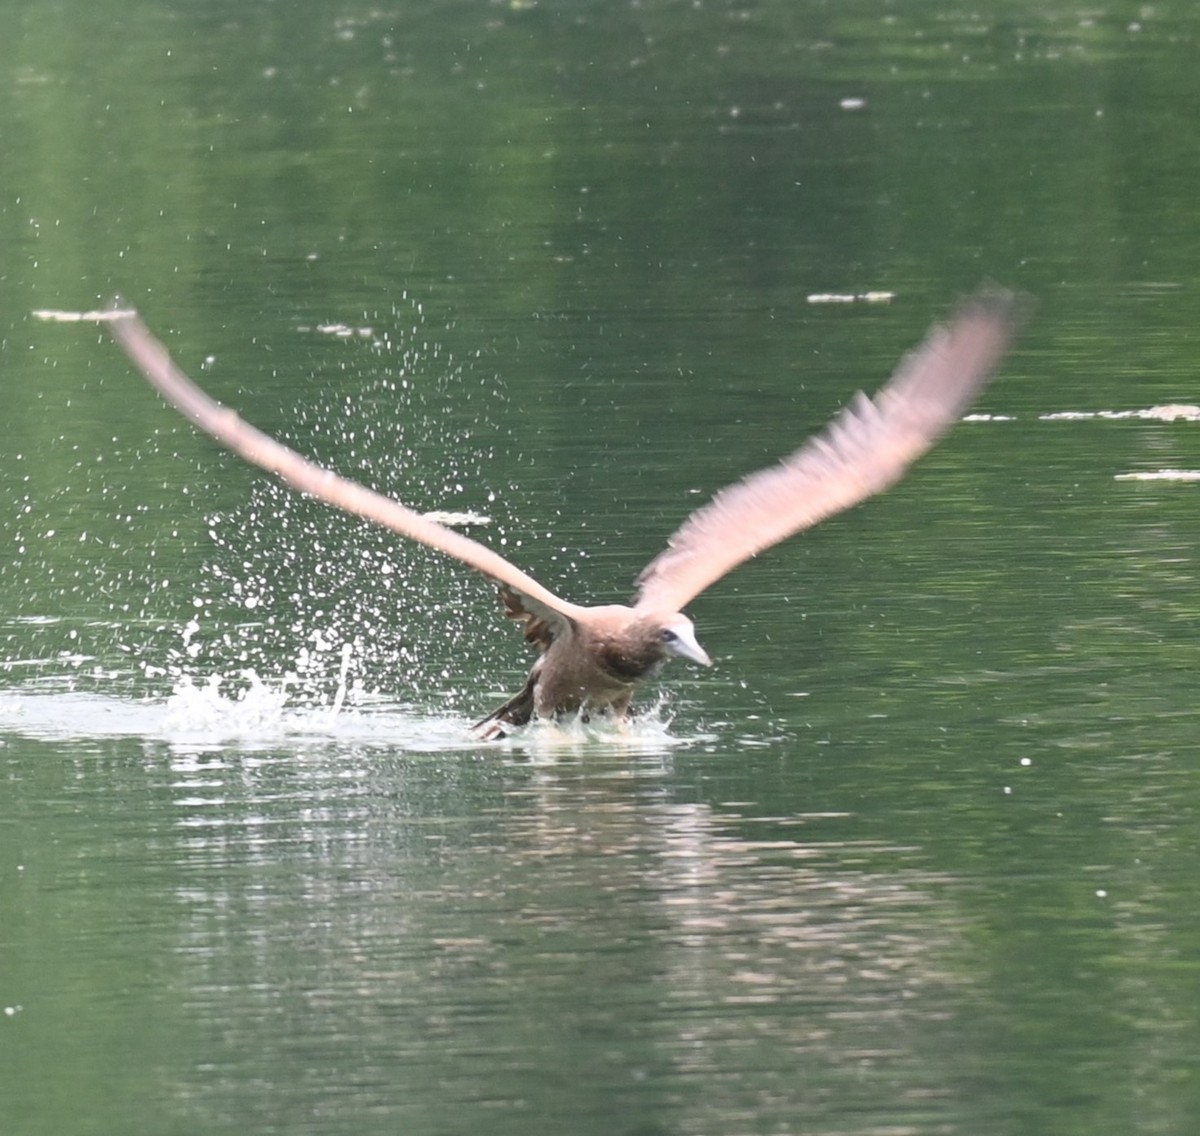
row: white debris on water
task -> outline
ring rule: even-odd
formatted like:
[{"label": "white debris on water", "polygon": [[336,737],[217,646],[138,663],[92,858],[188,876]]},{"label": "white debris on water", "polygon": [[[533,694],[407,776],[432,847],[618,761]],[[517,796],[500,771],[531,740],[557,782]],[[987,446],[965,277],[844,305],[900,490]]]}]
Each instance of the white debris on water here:
[{"label": "white debris on water", "polygon": [[816,293],[807,295],[807,302],[811,304],[846,304],[859,302],[872,303],[889,303],[895,298],[895,293],[886,291],[868,291],[861,293]]},{"label": "white debris on water", "polygon": [[78,311],[47,309],[34,310],[31,314],[35,318],[43,321],[65,323],[88,322],[104,322],[135,315],[134,309],[118,308],[102,310]]},{"label": "white debris on water", "polygon": [[1148,471],[1138,471],[1116,474],[1114,480],[1191,482],[1200,481],[1200,470],[1163,469]]},{"label": "white debris on water", "polygon": [[1038,419],[1043,421],[1100,419],[1109,420],[1126,420],[1130,419],[1160,421],[1200,421],[1200,406],[1188,404],[1163,404],[1147,408],[1118,411],[1112,410],[1082,411],[1063,411],[1041,414]]},{"label": "white debris on water", "polygon": [[[1151,407],[1121,410],[1055,411],[1038,414],[1036,420],[1045,422],[1104,421],[1123,421],[1132,420],[1165,422],[1186,421],[1200,421],[1200,406],[1174,403],[1157,405]],[[995,413],[971,413],[964,416],[962,422],[1010,422],[1018,420],[1018,416]]]}]

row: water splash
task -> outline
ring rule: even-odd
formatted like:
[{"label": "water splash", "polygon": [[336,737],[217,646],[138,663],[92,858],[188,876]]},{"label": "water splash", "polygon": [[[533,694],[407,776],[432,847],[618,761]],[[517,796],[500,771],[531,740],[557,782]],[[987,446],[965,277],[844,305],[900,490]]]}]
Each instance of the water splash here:
[{"label": "water splash", "polygon": [[55,693],[15,690],[0,694],[0,733],[51,741],[83,741],[119,738],[137,738],[189,750],[231,749],[254,750],[355,745],[415,752],[431,752],[475,748],[465,718],[423,714],[411,708],[395,705],[330,713],[327,709],[291,706],[284,690],[273,684],[259,683],[231,692],[216,675],[203,682],[184,681],[166,698],[135,699],[82,691]]},{"label": "water splash", "polygon": [[487,744],[501,750],[520,750],[532,760],[558,761],[563,755],[576,755],[595,750],[618,751],[632,755],[664,755],[673,750],[715,740],[714,735],[700,734],[684,737],[672,733],[673,711],[666,696],[660,694],[659,698],[641,709],[630,719],[620,722],[607,717],[587,719],[578,714],[551,721],[537,720],[514,730],[508,736]]},{"label": "water splash", "polygon": [[[0,729],[44,737],[136,736],[182,744],[255,746],[349,738],[417,748],[474,746],[468,725],[478,714],[479,676],[491,672],[503,634],[491,589],[439,558],[260,478],[245,498],[208,515],[195,535],[176,519],[180,498],[207,500],[203,478],[181,479],[143,516],[120,514],[115,531],[95,537],[95,469],[105,473],[98,496],[128,502],[122,478],[132,455],[114,450],[76,462],[85,483],[56,501],[25,501],[15,563],[30,608],[101,610],[99,619],[47,618],[44,628],[13,627],[6,666],[19,685],[0,696]],[[313,456],[454,523],[485,524],[513,487],[490,483],[483,471],[498,433],[488,404],[507,399],[497,375],[477,373],[479,353],[459,361],[427,330],[421,305],[406,298],[388,313],[361,312],[361,322],[331,321],[296,330],[330,339],[324,366],[329,395],[301,401],[285,439]],[[554,752],[597,745],[656,751],[675,744],[662,708],[623,728],[581,723],[531,729],[504,744],[510,750]],[[496,638],[476,634],[481,616],[499,625]],[[198,576],[187,559],[203,541],[208,532]],[[362,371],[349,388],[339,383],[339,374]],[[65,313],[56,318],[93,318],[96,313]],[[169,567],[182,559],[185,569],[178,579]]]},{"label": "water splash", "polygon": [[[207,528],[212,551],[203,568],[205,593],[196,600],[206,626],[221,630],[197,639],[190,669],[215,670],[235,662],[265,674],[277,670],[280,659],[296,659],[295,698],[324,701],[338,684],[348,650],[356,671],[377,690],[397,692],[414,701],[449,701],[467,713],[474,711],[451,685],[458,676],[480,675],[495,662],[491,644],[476,634],[480,616],[495,617],[493,589],[426,550],[298,495],[272,480],[256,479],[248,501],[209,515]],[[492,454],[488,438],[499,436],[487,401],[506,401],[502,381],[478,368],[477,356],[458,359],[428,330],[422,305],[408,298],[389,313],[365,312],[353,323],[328,321],[314,329],[336,341],[330,345],[339,369],[363,372],[348,390],[301,402],[283,440],[339,471],[451,523],[478,525],[492,521],[493,506],[508,495],[506,486],[490,483],[483,468]]]},{"label": "water splash", "polygon": [[289,679],[265,680],[252,671],[231,676],[181,677],[166,696],[130,697],[91,691],[20,687],[0,694],[0,733],[51,741],[90,741],[132,737],[186,751],[228,750],[253,751],[355,745],[404,752],[437,752],[477,750],[507,761],[513,758],[552,762],[592,752],[618,752],[633,756],[662,756],[678,748],[713,740],[705,735],[678,737],[670,732],[672,716],[661,701],[628,723],[567,721],[533,723],[500,742],[481,742],[472,735],[470,718],[455,714],[429,713],[412,706],[372,697],[348,705],[343,687],[330,705],[299,705],[293,700]]},{"label": "water splash", "polygon": [[[664,694],[628,723],[575,718],[557,722],[536,722],[499,742],[480,742],[470,730],[480,707],[467,714],[454,709],[460,695],[453,691],[436,710],[372,692],[355,673],[358,657],[353,643],[313,630],[289,667],[269,678],[250,666],[211,666],[204,622],[194,616],[176,630],[176,643],[165,652],[163,664],[139,659],[134,670],[108,667],[95,658],[79,653],[50,652],[5,662],[18,684],[0,694],[0,736],[13,735],[48,741],[92,741],[128,737],[166,745],[174,751],[196,753],[218,750],[254,751],[354,746],[419,753],[476,750],[501,759],[551,763],[601,752],[660,758],[679,748],[713,740],[710,735],[677,736],[670,732],[675,711]],[[74,642],[65,621],[46,618],[17,620]],[[333,659],[337,661],[332,689],[322,681]],[[227,648],[231,641],[227,630],[214,638]]]}]

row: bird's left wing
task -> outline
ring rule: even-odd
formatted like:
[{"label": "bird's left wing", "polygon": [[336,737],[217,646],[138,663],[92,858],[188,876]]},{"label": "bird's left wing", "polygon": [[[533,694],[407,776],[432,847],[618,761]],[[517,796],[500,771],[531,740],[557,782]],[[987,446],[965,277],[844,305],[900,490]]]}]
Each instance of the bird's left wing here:
[{"label": "bird's left wing", "polygon": [[966,302],[947,327],[936,327],[902,362],[886,386],[872,400],[860,393],[825,429],[779,463],[751,475],[719,492],[709,503],[693,513],[668,541],[668,547],[637,577],[637,609],[677,611],[732,568],[774,544],[891,486],[961,415],[994,370],[1020,324],[1028,304],[1024,296],[987,287]]},{"label": "bird's left wing", "polygon": [[578,609],[554,594],[497,553],[386,496],[318,466],[245,422],[233,411],[212,400],[177,367],[166,350],[133,311],[117,309],[103,321],[133,363],[165,399],[202,430],[250,462],[274,474],[299,491],[378,524],[457,559],[500,584],[503,589],[526,598],[532,611],[543,619],[571,621]]}]

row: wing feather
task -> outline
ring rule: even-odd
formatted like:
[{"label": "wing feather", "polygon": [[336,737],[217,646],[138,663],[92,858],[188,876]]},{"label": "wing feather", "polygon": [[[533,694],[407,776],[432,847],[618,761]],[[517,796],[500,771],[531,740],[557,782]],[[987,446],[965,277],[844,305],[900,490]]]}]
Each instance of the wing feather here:
[{"label": "wing feather", "polygon": [[825,429],[783,460],[726,488],[688,518],[668,541],[668,546],[637,578],[638,609],[676,611],[737,565],[790,536],[889,488],[964,412],[991,375],[1022,322],[1028,303],[1022,296],[988,287],[966,302],[947,326],[936,327],[901,363],[893,376],[873,400],[859,392]]}]

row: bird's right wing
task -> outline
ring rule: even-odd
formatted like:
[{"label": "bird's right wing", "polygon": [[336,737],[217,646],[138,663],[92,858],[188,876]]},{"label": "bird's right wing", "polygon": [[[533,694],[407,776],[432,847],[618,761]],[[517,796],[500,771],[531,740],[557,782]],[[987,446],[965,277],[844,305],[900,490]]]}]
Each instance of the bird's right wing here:
[{"label": "bird's right wing", "polygon": [[104,320],[117,344],[162,396],[194,424],[246,460],[276,475],[291,487],[335,507],[357,515],[457,559],[501,585],[502,593],[522,597],[531,613],[552,626],[572,620],[578,608],[561,599],[497,553],[386,496],[318,466],[245,422],[234,412],[213,400],[189,379],[133,311],[116,309]]},{"label": "bird's right wing", "polygon": [[668,541],[668,547],[637,577],[637,608],[675,612],[731,569],[770,546],[890,487],[962,414],[993,371],[1021,323],[1028,304],[1022,296],[997,289],[985,289],[966,302],[948,326],[936,327],[902,362],[886,386],[872,400],[860,393],[827,427],[782,461],[726,488],[688,518]]}]

